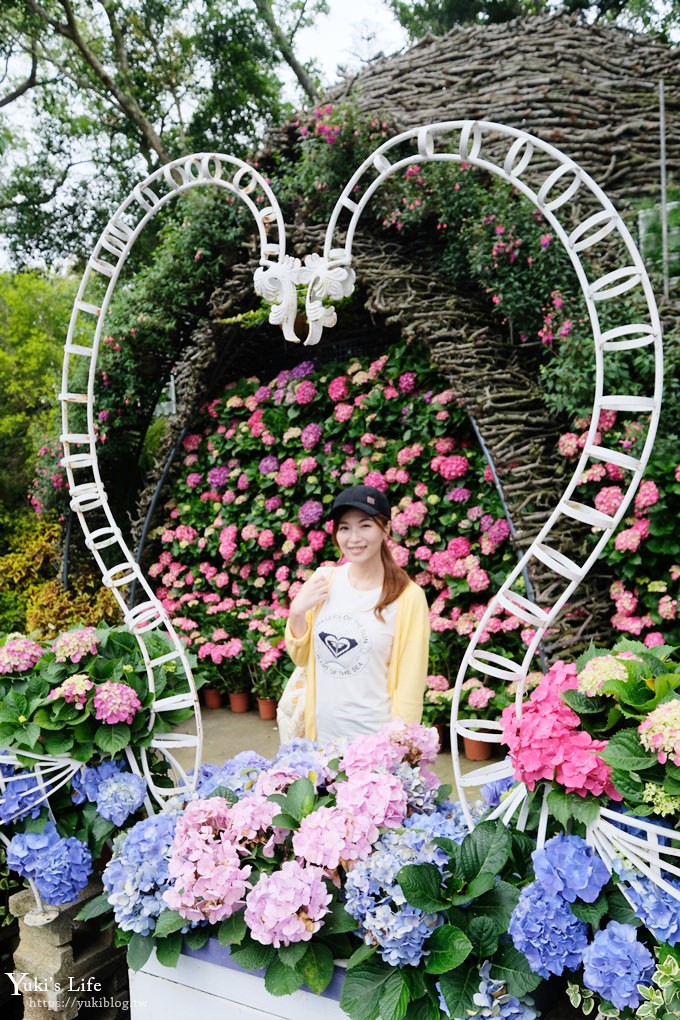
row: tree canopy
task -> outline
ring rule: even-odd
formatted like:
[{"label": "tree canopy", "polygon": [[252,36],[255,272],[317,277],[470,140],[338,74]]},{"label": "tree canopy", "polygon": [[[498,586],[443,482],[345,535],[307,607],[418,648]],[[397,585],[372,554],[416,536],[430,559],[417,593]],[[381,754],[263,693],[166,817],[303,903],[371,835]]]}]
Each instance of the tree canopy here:
[{"label": "tree canopy", "polygon": [[655,32],[668,41],[680,24],[680,3],[676,0],[661,2],[657,0],[562,0],[558,5],[549,0],[385,0],[413,42],[429,32],[439,36],[454,27],[470,23],[496,24],[515,18],[547,13],[560,7],[570,13],[580,13],[590,21],[603,20],[614,20],[634,29]]},{"label": "tree canopy", "polygon": [[136,181],[171,159],[191,151],[219,150],[242,154],[262,135],[265,123],[281,119],[285,105],[282,95],[281,68],[288,64],[306,99],[315,99],[318,77],[313,66],[303,66],[294,55],[296,33],[328,8],[323,0],[255,0],[251,2],[220,0],[5,0],[0,11],[0,58],[5,62],[0,80],[0,148],[14,150],[5,177],[0,182],[0,229],[9,240],[9,251],[17,263],[41,259],[50,262],[59,254],[82,255],[103,226],[103,210],[110,211]]}]

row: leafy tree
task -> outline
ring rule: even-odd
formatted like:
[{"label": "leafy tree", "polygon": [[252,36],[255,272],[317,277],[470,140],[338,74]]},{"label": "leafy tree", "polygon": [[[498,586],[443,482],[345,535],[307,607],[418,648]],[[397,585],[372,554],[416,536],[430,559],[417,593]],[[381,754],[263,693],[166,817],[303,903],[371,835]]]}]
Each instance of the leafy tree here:
[{"label": "leafy tree", "polygon": [[54,430],[54,411],[59,386],[63,347],[76,287],[73,279],[36,272],[26,272],[15,275],[0,273],[0,391],[3,397],[0,406],[0,502],[14,507],[22,502],[33,470],[33,455],[40,444],[42,435]]},{"label": "leafy tree", "polygon": [[0,61],[4,58],[6,71],[0,78],[0,110],[20,112],[30,137],[39,139],[39,148],[31,147],[13,119],[0,124],[0,135],[12,129],[14,154],[10,171],[0,183],[0,230],[8,236],[11,255],[18,262],[87,252],[103,226],[105,211],[111,211],[139,178],[186,152],[215,149],[242,154],[261,136],[267,120],[280,121],[284,109],[279,72],[283,63],[289,64],[307,98],[316,97],[313,69],[303,67],[294,54],[295,33],[328,8],[324,0],[253,0],[252,4],[229,0],[137,0],[4,0],[0,10]]},{"label": "leafy tree", "polygon": [[505,22],[514,18],[547,13],[560,7],[571,13],[582,13],[589,21],[612,20],[637,30],[653,32],[668,40],[680,24],[680,3],[676,0],[661,4],[654,0],[565,0],[557,6],[549,0],[387,0],[390,8],[413,42],[429,32],[440,36],[456,26],[473,23],[489,24]]}]

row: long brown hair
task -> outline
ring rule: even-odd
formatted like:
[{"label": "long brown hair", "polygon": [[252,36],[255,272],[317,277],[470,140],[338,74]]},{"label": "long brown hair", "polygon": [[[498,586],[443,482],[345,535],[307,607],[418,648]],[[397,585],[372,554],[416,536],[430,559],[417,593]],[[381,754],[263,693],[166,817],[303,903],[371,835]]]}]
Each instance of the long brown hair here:
[{"label": "long brown hair", "polygon": [[[378,513],[374,518],[384,532],[384,536],[381,548],[381,559],[384,570],[384,575],[381,593],[373,612],[379,620],[384,622],[383,610],[400,596],[410,582],[409,575],[395,561],[387,543],[389,524],[388,518]],[[340,515],[333,520],[332,539],[335,546],[339,548],[336,536],[340,519]]]}]

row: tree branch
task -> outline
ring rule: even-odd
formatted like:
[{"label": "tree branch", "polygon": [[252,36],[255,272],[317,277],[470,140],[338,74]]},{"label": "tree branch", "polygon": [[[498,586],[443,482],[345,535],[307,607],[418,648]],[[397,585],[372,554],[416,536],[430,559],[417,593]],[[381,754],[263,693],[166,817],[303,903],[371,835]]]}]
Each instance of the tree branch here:
[{"label": "tree branch", "polygon": [[[35,0],[26,0],[32,12],[43,19],[60,35],[71,43],[80,53],[84,61],[121,110],[139,131],[150,147],[156,154],[161,163],[168,163],[171,158],[160,136],[151,123],[145,116],[136,99],[121,88],[105,67],[80,31],[70,0],[58,0],[66,17],[65,24],[50,16],[43,6]],[[122,42],[122,38],[116,42]]]},{"label": "tree branch", "polygon": [[302,65],[298,60],[295,54],[290,41],[281,28],[274,17],[270,0],[255,0],[255,5],[260,16],[267,26],[282,57],[292,70],[305,93],[312,102],[317,102],[319,97],[315,86]]},{"label": "tree branch", "polygon": [[0,108],[9,105],[31,89],[37,84],[37,67],[38,65],[35,40],[31,43],[31,68],[28,76],[25,81],[10,93],[0,99]]}]

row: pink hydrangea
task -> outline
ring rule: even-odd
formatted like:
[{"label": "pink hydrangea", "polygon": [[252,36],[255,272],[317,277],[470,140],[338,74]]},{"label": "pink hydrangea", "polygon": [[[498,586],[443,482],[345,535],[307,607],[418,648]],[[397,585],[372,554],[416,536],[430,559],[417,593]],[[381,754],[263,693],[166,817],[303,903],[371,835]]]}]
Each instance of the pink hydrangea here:
[{"label": "pink hydrangea", "polygon": [[659,492],[655,483],[650,480],[643,480],[640,485],[639,489],[634,502],[635,509],[638,513],[648,507],[655,505],[659,499]]},{"label": "pink hydrangea", "polygon": [[467,473],[469,466],[467,458],[461,455],[451,455],[449,456],[437,456],[431,460],[430,467],[436,472],[449,481],[462,477]]},{"label": "pink hydrangea", "polygon": [[198,800],[188,805],[178,822],[168,867],[169,873],[174,882],[163,894],[166,903],[190,921],[207,921],[216,923],[227,918],[243,905],[246,892],[250,887],[250,866],[241,864],[240,856],[227,831],[230,807],[222,797],[214,797],[207,800]]},{"label": "pink hydrangea", "polygon": [[93,699],[96,719],[107,724],[125,723],[131,724],[138,710],[141,709],[141,703],[136,692],[127,684],[108,681],[98,686]]},{"label": "pink hydrangea", "polygon": [[23,636],[9,638],[6,643],[0,647],[0,674],[6,674],[14,672],[26,672],[33,668],[44,653],[44,649],[37,643]]},{"label": "pink hydrangea", "polygon": [[331,400],[335,402],[346,399],[349,395],[349,391],[347,385],[347,376],[338,376],[331,381],[328,387],[328,394]]},{"label": "pink hydrangea", "polygon": [[449,689],[449,682],[447,678],[440,674],[431,674],[426,677],[426,684],[428,689],[435,691],[445,691]]},{"label": "pink hydrangea", "polygon": [[490,584],[490,580],[486,571],[479,567],[468,572],[466,579],[471,591],[482,591],[487,589]]},{"label": "pink hydrangea", "polygon": [[369,832],[339,808],[321,806],[303,819],[298,830],[293,836],[293,849],[302,864],[317,865],[332,872],[342,865],[345,869],[355,862],[366,858],[372,849],[372,843],[378,838],[379,830],[372,824]]},{"label": "pink hydrangea", "polygon": [[406,792],[400,780],[395,776],[358,770],[351,773],[346,781],[338,785],[336,800],[337,806],[357,818],[364,816],[370,819],[378,827],[397,827],[402,824],[407,812],[408,805]]},{"label": "pink hydrangea", "polygon": [[333,413],[335,420],[342,423],[348,421],[352,418],[354,411],[354,406],[350,404],[341,402],[341,403],[336,404]]},{"label": "pink hydrangea", "polygon": [[318,392],[314,383],[308,379],[304,379],[298,383],[295,389],[295,402],[299,405],[306,405],[312,402],[315,398]]},{"label": "pink hydrangea", "polygon": [[318,867],[304,868],[296,861],[285,861],[279,870],[269,875],[263,874],[247,896],[244,917],[252,938],[264,945],[271,945],[277,948],[295,943],[309,941],[322,925],[332,898],[323,881],[323,872]]},{"label": "pink hydrangea", "polygon": [[597,494],[595,498],[595,506],[600,512],[613,517],[616,513],[621,505],[624,495],[620,487],[616,486],[604,486]]},{"label": "pink hydrangea", "polygon": [[661,618],[667,620],[675,620],[677,613],[677,599],[672,598],[670,595],[663,595],[659,601],[658,606],[658,613]]},{"label": "pink hydrangea", "polygon": [[518,715],[514,705],[508,706],[502,713],[503,740],[508,746],[516,779],[523,781],[532,791],[540,780],[554,781],[567,790],[581,796],[606,794],[613,800],[622,800],[621,796],[611,783],[610,769],[597,753],[606,747],[606,741],[593,739],[586,731],[581,729],[578,715],[560,698],[561,691],[577,687],[576,666],[559,660],[551,668],[531,694],[524,706],[522,714]]},{"label": "pink hydrangea", "polygon": [[578,437],[575,432],[565,432],[558,441],[558,449],[563,457],[576,457],[579,451],[578,448]]},{"label": "pink hydrangea", "polygon": [[79,708],[83,708],[86,702],[88,693],[94,686],[94,684],[87,674],[75,674],[68,678],[58,687],[53,689],[50,693],[49,700],[54,700],[61,697],[65,702],[74,704]]},{"label": "pink hydrangea", "polygon": [[62,633],[56,638],[52,646],[56,661],[64,662],[69,660],[73,663],[77,663],[85,656],[90,654],[96,655],[98,650],[96,642],[96,629],[91,626]]},{"label": "pink hydrangea", "polygon": [[638,549],[641,539],[640,531],[634,528],[630,528],[622,530],[616,535],[614,543],[615,549],[621,552],[634,552]]},{"label": "pink hydrangea", "polygon": [[659,763],[665,764],[669,758],[676,765],[680,765],[680,699],[674,698],[657,706],[638,727],[638,732],[642,746],[647,750],[656,753]]},{"label": "pink hydrangea", "polygon": [[473,708],[482,710],[486,708],[494,696],[494,691],[486,686],[482,685],[471,690],[468,696],[468,705]]}]

